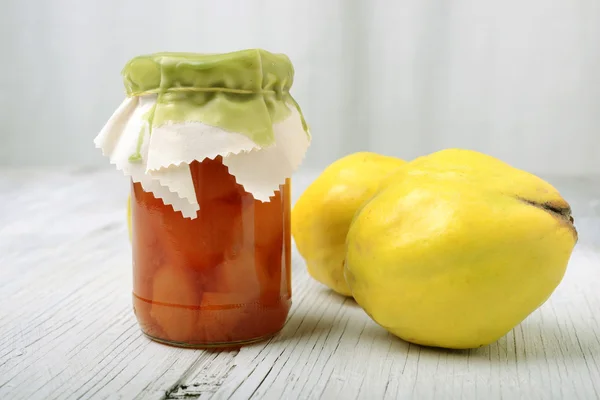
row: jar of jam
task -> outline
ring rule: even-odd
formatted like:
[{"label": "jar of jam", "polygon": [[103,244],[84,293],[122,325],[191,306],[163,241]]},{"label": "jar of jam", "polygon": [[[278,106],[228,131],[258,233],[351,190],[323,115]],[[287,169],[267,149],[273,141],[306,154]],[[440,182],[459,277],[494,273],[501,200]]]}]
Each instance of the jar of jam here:
[{"label": "jar of jam", "polygon": [[290,176],[299,165],[310,142],[310,136],[299,107],[289,93],[293,78],[293,67],[286,56],[259,50],[246,50],[227,54],[160,53],[133,58],[123,70],[127,97],[96,138],[96,144],[118,169],[131,178],[131,236],[133,267],[133,302],[135,315],[143,332],[152,339],[174,345],[191,347],[236,346],[272,337],[284,326],[291,304]]}]

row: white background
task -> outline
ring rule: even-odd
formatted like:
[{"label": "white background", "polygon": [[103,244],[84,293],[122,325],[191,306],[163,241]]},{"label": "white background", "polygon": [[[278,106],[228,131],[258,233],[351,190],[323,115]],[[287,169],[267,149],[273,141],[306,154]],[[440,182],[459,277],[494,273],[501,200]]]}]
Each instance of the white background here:
[{"label": "white background", "polygon": [[159,51],[221,52],[256,47],[288,54],[297,68],[293,92],[304,111],[314,139],[304,167],[321,168],[342,155],[363,149],[409,158],[447,147],[471,148],[495,155],[521,168],[544,174],[600,173],[600,2],[596,0],[399,1],[387,0],[210,0],[85,0],[0,0],[0,163],[14,165],[107,165],[93,145],[93,138],[124,97],[120,71],[127,60],[138,54]]}]

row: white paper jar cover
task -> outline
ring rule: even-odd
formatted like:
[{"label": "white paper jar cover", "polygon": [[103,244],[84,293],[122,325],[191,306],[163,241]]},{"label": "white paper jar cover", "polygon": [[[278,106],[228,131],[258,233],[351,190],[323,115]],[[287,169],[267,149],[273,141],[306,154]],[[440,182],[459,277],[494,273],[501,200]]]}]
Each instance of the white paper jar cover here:
[{"label": "white paper jar cover", "polygon": [[299,107],[290,94],[294,71],[291,63],[286,56],[259,50],[246,50],[238,52],[214,55],[179,53],[160,53],[133,58],[122,71],[128,96],[110,118],[94,142],[118,169],[149,192],[188,218],[195,218],[199,208],[189,166],[191,162],[222,156],[223,162],[239,184],[257,200],[267,201],[301,164],[310,143],[310,134]]}]

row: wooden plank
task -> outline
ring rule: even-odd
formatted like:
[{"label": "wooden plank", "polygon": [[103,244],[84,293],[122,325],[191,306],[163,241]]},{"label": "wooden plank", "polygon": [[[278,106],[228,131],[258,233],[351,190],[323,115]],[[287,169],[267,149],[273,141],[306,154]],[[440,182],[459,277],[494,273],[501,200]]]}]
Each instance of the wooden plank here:
[{"label": "wooden plank", "polygon": [[[284,331],[271,340],[234,351],[216,352],[180,349],[153,343],[141,335],[131,309],[131,269],[124,214],[124,200],[129,186],[112,171],[4,171],[0,176],[0,201],[3,205],[0,225],[0,399],[194,399],[262,399],[487,398],[529,399],[566,398],[581,399],[600,398],[600,321],[596,315],[600,307],[600,178],[556,180],[558,186],[572,204],[581,237],[564,280],[548,302],[505,337],[493,345],[472,351],[451,351],[423,348],[400,341],[370,320],[354,301],[338,296],[309,278],[299,254],[293,253],[294,304]],[[294,200],[310,181],[312,175],[301,176],[294,182]]]},{"label": "wooden plank", "polygon": [[[2,303],[0,317],[3,323],[0,335],[0,391],[2,398],[46,399],[92,398],[104,395],[102,390],[110,386],[115,394],[121,392],[118,383],[135,383],[138,392],[162,374],[170,375],[173,383],[187,367],[196,361],[197,355],[152,343],[141,335],[131,309],[131,265],[126,233],[124,206],[127,185],[115,185],[115,177],[103,174],[81,175],[58,174],[37,181],[34,176],[24,176],[21,190],[16,198],[2,192],[6,204],[31,204],[29,214],[4,225],[0,238],[14,237],[15,231],[24,244],[35,244],[17,252],[5,247],[9,256],[2,259],[2,272],[9,282],[0,289],[17,307]],[[158,397],[164,396],[164,389]]]}]

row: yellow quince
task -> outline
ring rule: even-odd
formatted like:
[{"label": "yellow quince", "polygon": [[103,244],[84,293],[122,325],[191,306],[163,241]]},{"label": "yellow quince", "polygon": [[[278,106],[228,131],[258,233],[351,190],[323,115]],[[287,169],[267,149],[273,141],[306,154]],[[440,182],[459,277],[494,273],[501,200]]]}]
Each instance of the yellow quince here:
[{"label": "yellow quince", "polygon": [[309,274],[316,280],[324,284],[339,294],[350,295],[350,291],[344,279],[343,270],[345,255],[345,241],[350,223],[357,209],[379,189],[379,184],[385,177],[404,164],[404,160],[368,152],[359,152],[344,157],[331,164],[303,193],[296,203],[292,211],[292,234],[299,252],[306,262]]},{"label": "yellow quince", "polygon": [[128,231],[129,239],[131,242],[132,238],[132,224],[131,217],[132,219],[131,212],[131,195],[128,195],[127,202],[127,219]]},{"label": "yellow quince", "polygon": [[345,276],[355,300],[377,323],[404,340],[423,345],[458,349],[475,348],[492,343],[507,333],[546,301],[561,281],[577,239],[569,205],[554,187],[540,178],[484,154],[466,150],[450,149],[413,160],[386,179],[382,189],[358,211],[348,231]]}]

